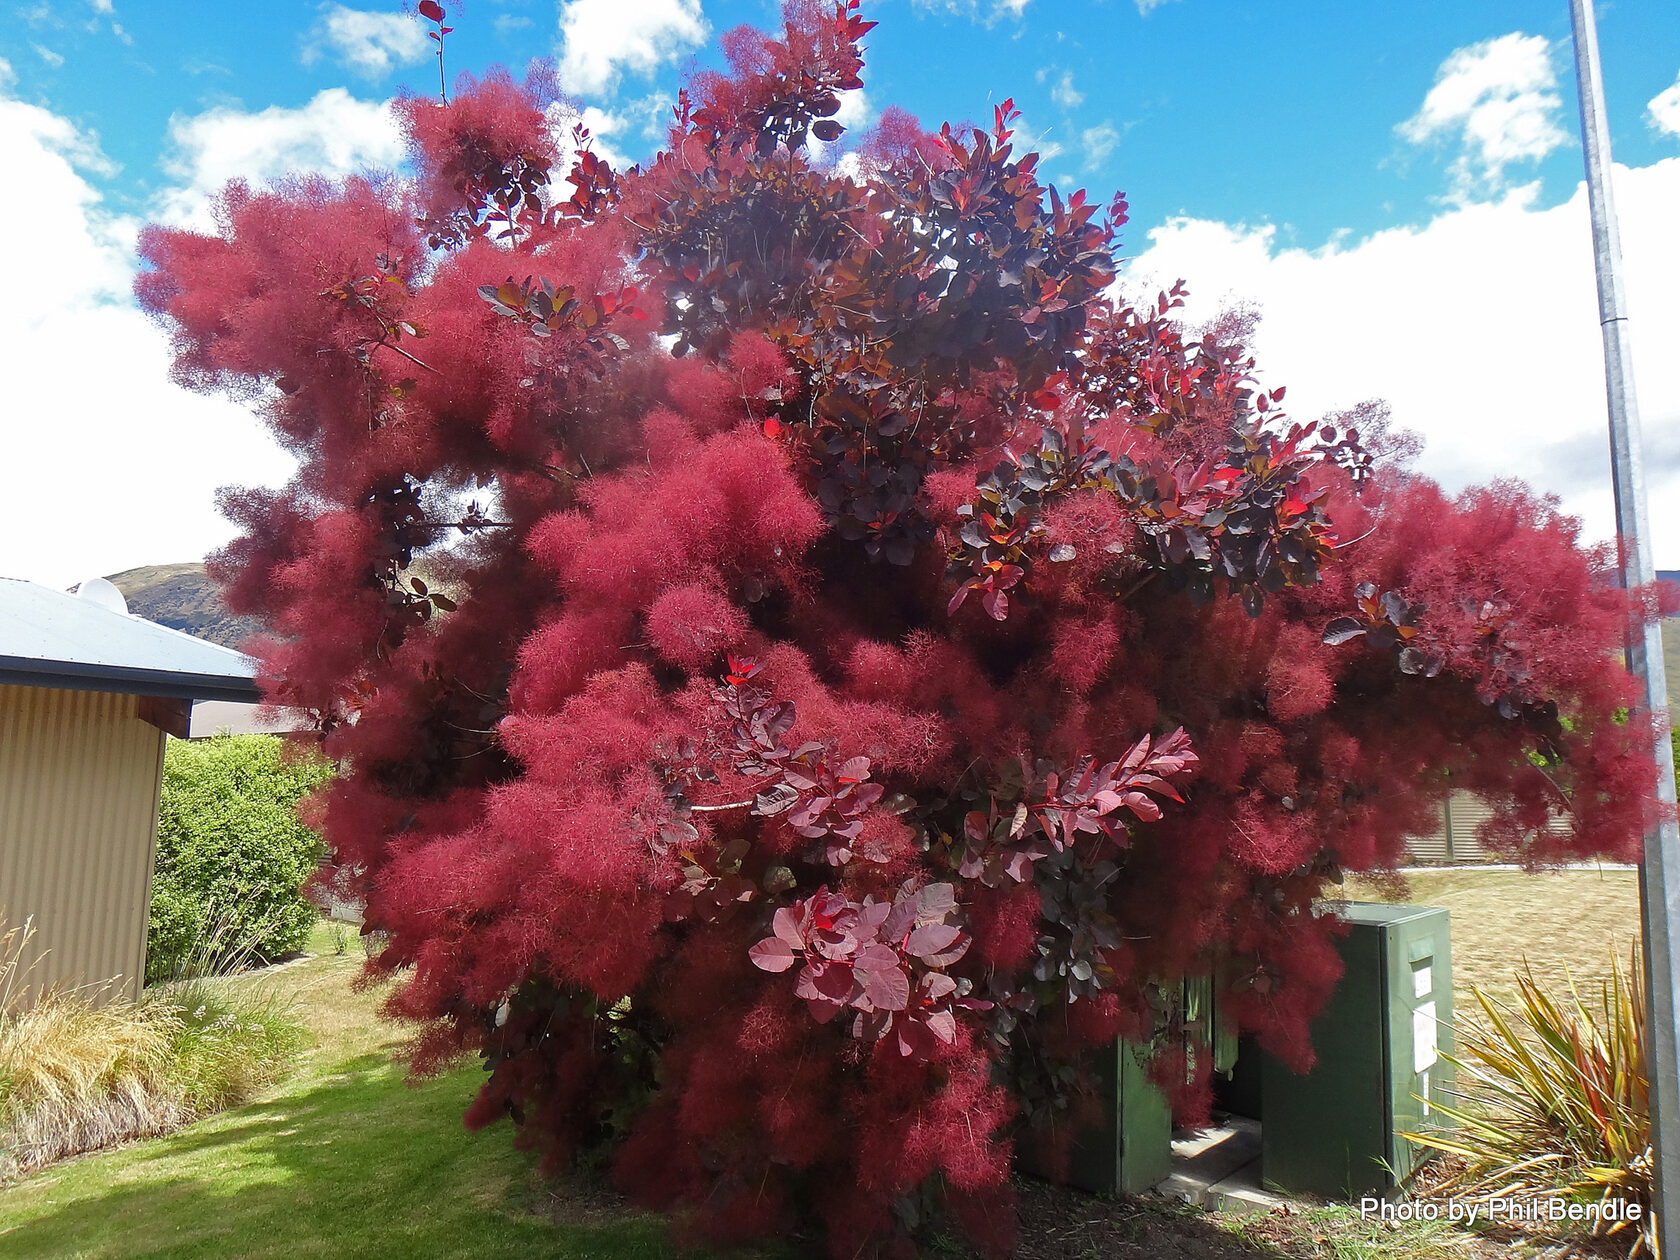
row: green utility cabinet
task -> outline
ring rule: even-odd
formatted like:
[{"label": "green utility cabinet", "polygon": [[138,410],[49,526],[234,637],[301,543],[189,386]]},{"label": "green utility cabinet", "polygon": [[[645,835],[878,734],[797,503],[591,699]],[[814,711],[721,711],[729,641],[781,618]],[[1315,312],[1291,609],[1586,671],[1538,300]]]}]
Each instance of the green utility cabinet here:
[{"label": "green utility cabinet", "polygon": [[[1065,1184],[1092,1193],[1142,1193],[1154,1188],[1171,1173],[1171,1112],[1163,1092],[1147,1080],[1138,1048],[1123,1039],[1099,1051],[1089,1065],[1097,1095],[1104,1100],[1104,1123],[1075,1136]],[[1016,1156],[1019,1170],[1030,1175],[1045,1175],[1025,1148]]]},{"label": "green utility cabinet", "polygon": [[1317,1065],[1307,1074],[1297,1074],[1268,1054],[1262,1068],[1262,1174],[1266,1182],[1286,1191],[1340,1199],[1389,1194],[1423,1157],[1401,1132],[1419,1132],[1443,1122],[1433,1106],[1450,1099],[1453,1067],[1440,1055],[1451,1052],[1452,982],[1449,915],[1443,908],[1363,903],[1330,903],[1323,908],[1350,926],[1339,944],[1346,971],[1326,1007],[1311,1027]]}]

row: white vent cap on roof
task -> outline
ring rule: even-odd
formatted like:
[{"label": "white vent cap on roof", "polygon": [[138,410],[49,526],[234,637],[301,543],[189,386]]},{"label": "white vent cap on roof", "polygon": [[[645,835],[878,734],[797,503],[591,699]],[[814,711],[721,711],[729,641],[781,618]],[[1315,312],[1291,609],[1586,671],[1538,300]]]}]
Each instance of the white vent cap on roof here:
[{"label": "white vent cap on roof", "polygon": [[128,611],[126,600],[122,593],[112,582],[102,577],[95,577],[82,582],[76,589],[76,595],[110,611],[126,615]]}]

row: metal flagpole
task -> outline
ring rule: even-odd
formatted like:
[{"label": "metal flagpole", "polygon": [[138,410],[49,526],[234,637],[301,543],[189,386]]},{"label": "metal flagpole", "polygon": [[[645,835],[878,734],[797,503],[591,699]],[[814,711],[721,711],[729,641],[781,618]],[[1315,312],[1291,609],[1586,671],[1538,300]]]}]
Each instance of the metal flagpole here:
[{"label": "metal flagpole", "polygon": [[[1634,388],[1617,221],[1610,181],[1611,152],[1591,0],[1571,0],[1571,13],[1606,374],[1613,476],[1622,580],[1629,588],[1655,581],[1643,472],[1639,417]],[[1680,1260],[1680,1039],[1675,984],[1680,972],[1680,827],[1668,820],[1647,834],[1640,876],[1647,1003],[1647,1051],[1660,1254],[1670,1260]],[[1660,626],[1652,624],[1629,631],[1628,666],[1643,685],[1647,707],[1655,713],[1668,708]],[[1672,806],[1676,799],[1673,750],[1666,731],[1660,731],[1656,750],[1661,800]]]}]

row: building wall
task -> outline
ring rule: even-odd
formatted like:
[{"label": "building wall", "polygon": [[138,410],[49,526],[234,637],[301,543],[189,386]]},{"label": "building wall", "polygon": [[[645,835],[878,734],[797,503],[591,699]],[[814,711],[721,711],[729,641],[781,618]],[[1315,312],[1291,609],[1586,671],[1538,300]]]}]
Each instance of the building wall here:
[{"label": "building wall", "polygon": [[1461,864],[1505,863],[1513,860],[1509,855],[1489,854],[1477,839],[1478,830],[1493,812],[1482,800],[1467,792],[1453,792],[1441,811],[1440,825],[1428,835],[1411,837],[1408,841],[1408,849],[1414,864],[1428,866]]},{"label": "building wall", "polygon": [[202,700],[193,704],[190,727],[190,738],[197,739],[213,737],[220,734],[284,733],[308,728],[307,717],[295,710],[266,708],[257,704],[226,701]]},{"label": "building wall", "polygon": [[28,989],[81,989],[98,1001],[137,997],[143,982],[147,920],[165,737],[160,729],[138,719],[136,696],[0,684],[0,909],[14,929],[32,916],[36,933],[30,947],[38,960],[28,975]]}]

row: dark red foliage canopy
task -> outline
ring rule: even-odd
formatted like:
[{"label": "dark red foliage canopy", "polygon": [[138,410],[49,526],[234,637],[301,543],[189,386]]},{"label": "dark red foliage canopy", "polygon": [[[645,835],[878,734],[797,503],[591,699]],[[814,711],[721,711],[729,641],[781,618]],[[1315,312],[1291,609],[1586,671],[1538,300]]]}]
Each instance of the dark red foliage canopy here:
[{"label": "dark red foliage canopy", "polygon": [[1205,1106],[1207,1063],[1182,1005],[1183,978],[1215,976],[1225,1008],[1277,1053],[1307,1062],[1306,1026],[1338,975],[1329,929],[1310,909],[1336,871],[1391,866],[1453,788],[1489,802],[1485,842],[1531,865],[1598,854],[1632,859],[1654,812],[1653,728],[1615,654],[1635,607],[1551,503],[1512,483],[1449,496],[1382,457],[1398,444],[1348,420],[1293,424],[1255,383],[1237,319],[1197,337],[1176,322],[1177,291],[1139,308],[1114,297],[1115,250],[1126,207],[1058,193],[1014,145],[1007,102],[988,127],[925,132],[899,110],[838,165],[840,94],[860,86],[862,21],[853,4],[792,6],[783,33],[726,36],[731,74],[701,73],[677,102],[667,146],[649,165],[616,175],[576,133],[556,137],[540,94],[500,74],[400,106],[414,145],[412,177],[225,191],[216,235],[149,229],[141,297],[174,331],[181,380],[254,396],[302,469],[285,491],[230,491],[225,509],[246,531],[214,565],[236,611],[264,616],[267,695],[310,712],[343,773],[317,805],[341,878],[364,888],[397,1012],[423,1022],[419,1067],[478,1050],[490,1073],[468,1122],[510,1117],[553,1166],[603,1146],[624,1188],[727,1239],[818,1221],[842,1257],[907,1249],[934,1209],[992,1247],[1007,1247],[1011,1143],[1066,1134],[1083,1050],[1120,1034],[1158,1047],[1156,1070],[1188,1116]]}]

